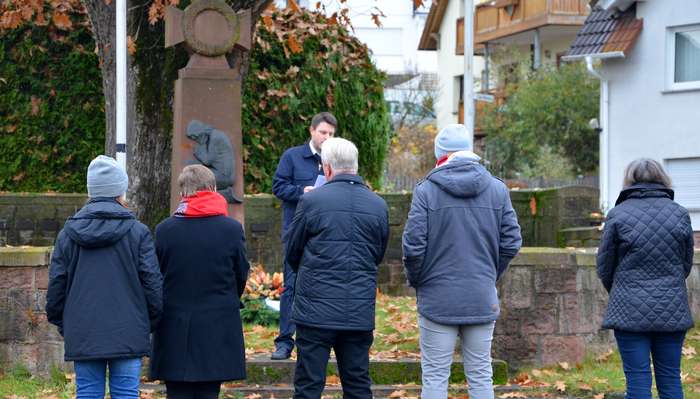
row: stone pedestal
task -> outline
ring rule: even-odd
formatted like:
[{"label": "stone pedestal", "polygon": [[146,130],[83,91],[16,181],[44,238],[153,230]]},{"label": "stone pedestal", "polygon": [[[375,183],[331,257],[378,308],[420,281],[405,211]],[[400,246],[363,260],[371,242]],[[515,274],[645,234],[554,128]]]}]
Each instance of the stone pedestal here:
[{"label": "stone pedestal", "polygon": [[[193,153],[196,143],[186,137],[187,127],[192,120],[198,120],[223,132],[227,135],[233,147],[235,166],[235,176],[234,192],[238,198],[243,198],[243,175],[241,122],[241,83],[235,70],[229,69],[195,68],[185,68],[179,71],[179,78],[175,83],[174,118],[171,185],[172,190],[170,204],[171,212],[175,210],[180,200],[178,189],[177,179],[184,166],[195,163]],[[229,215],[242,223],[244,222],[244,209],[243,204],[229,204]]]}]

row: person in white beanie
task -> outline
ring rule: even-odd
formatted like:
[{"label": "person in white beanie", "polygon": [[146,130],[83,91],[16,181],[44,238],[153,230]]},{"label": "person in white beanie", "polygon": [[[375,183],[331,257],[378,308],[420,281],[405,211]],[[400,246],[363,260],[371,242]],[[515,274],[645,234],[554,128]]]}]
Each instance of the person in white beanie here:
[{"label": "person in white beanie", "polygon": [[434,149],[437,162],[435,166],[440,166],[448,162],[450,158],[457,159],[455,158],[467,159],[477,163],[481,158],[472,151],[473,147],[471,138],[465,126],[461,124],[451,124],[443,128],[435,138]]},{"label": "person in white beanie", "polygon": [[491,345],[495,323],[499,315],[499,303],[495,284],[505,271],[510,261],[518,252],[522,242],[519,225],[505,184],[490,174],[479,162],[480,158],[472,150],[472,140],[464,125],[454,124],[443,128],[435,139],[436,166],[414,189],[412,203],[403,235],[403,261],[409,284],[416,289],[420,338],[423,399],[447,399],[449,379],[456,339],[460,336],[465,375],[468,381],[470,399],[492,399],[494,395],[492,380]]},{"label": "person in white beanie", "polygon": [[77,398],[103,398],[105,394],[106,368],[109,368],[110,398],[137,398],[141,368],[141,358],[150,352],[150,332],[155,328],[162,311],[162,279],[150,231],[124,205],[124,195],[128,186],[128,176],[113,158],[101,155],[91,161],[87,171],[87,188],[90,199],[85,206],[67,221],[57,238],[51,259],[46,307],[47,320],[56,326],[64,339],[66,361],[73,361],[76,375]]}]

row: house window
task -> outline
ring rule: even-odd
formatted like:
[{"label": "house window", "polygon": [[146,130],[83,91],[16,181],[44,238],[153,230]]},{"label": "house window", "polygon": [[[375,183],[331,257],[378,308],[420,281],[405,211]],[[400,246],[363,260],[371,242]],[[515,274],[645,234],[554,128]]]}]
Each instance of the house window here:
[{"label": "house window", "polygon": [[675,200],[681,205],[685,207],[692,212],[700,211],[700,158],[683,158],[679,159],[666,159],[666,165],[667,171],[672,181],[675,192]]},{"label": "house window", "polygon": [[460,109],[460,105],[463,101],[463,91],[464,86],[463,75],[459,75],[454,77],[454,81],[453,104],[454,113],[458,113],[459,109]]},{"label": "house window", "polygon": [[[668,173],[671,178],[675,195],[675,201],[686,208],[689,212],[692,225],[694,231],[700,232],[700,157],[693,158],[671,159],[667,159],[665,163]],[[696,246],[699,241],[696,232]]]},{"label": "house window", "polygon": [[672,91],[677,90],[696,89],[700,89],[700,25],[691,25],[693,26],[674,27],[668,29],[667,38],[667,48],[666,89]]}]

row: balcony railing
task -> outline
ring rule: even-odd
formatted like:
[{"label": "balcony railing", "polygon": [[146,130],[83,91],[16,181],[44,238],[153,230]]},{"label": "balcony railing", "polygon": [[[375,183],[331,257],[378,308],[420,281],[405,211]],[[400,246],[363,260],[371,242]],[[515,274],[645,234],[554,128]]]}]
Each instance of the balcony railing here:
[{"label": "balcony railing", "polygon": [[[588,4],[590,0],[494,0],[494,1],[477,5],[474,17],[474,37],[476,46],[522,32],[549,25],[582,26],[590,11]],[[460,17],[457,21],[457,43],[456,54],[463,54],[463,37],[464,21]]]}]

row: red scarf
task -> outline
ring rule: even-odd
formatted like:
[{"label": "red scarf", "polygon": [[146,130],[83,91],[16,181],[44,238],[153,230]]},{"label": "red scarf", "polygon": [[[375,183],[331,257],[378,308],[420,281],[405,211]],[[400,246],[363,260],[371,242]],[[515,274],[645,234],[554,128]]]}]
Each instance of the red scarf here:
[{"label": "red scarf", "polygon": [[443,165],[448,161],[450,156],[448,155],[447,155],[438,159],[435,168],[439,167]]},{"label": "red scarf", "polygon": [[194,195],[187,197],[183,197],[177,209],[173,215],[177,217],[195,218],[221,215],[228,216],[228,206],[227,202],[223,196],[216,192],[210,191],[197,191]]}]

